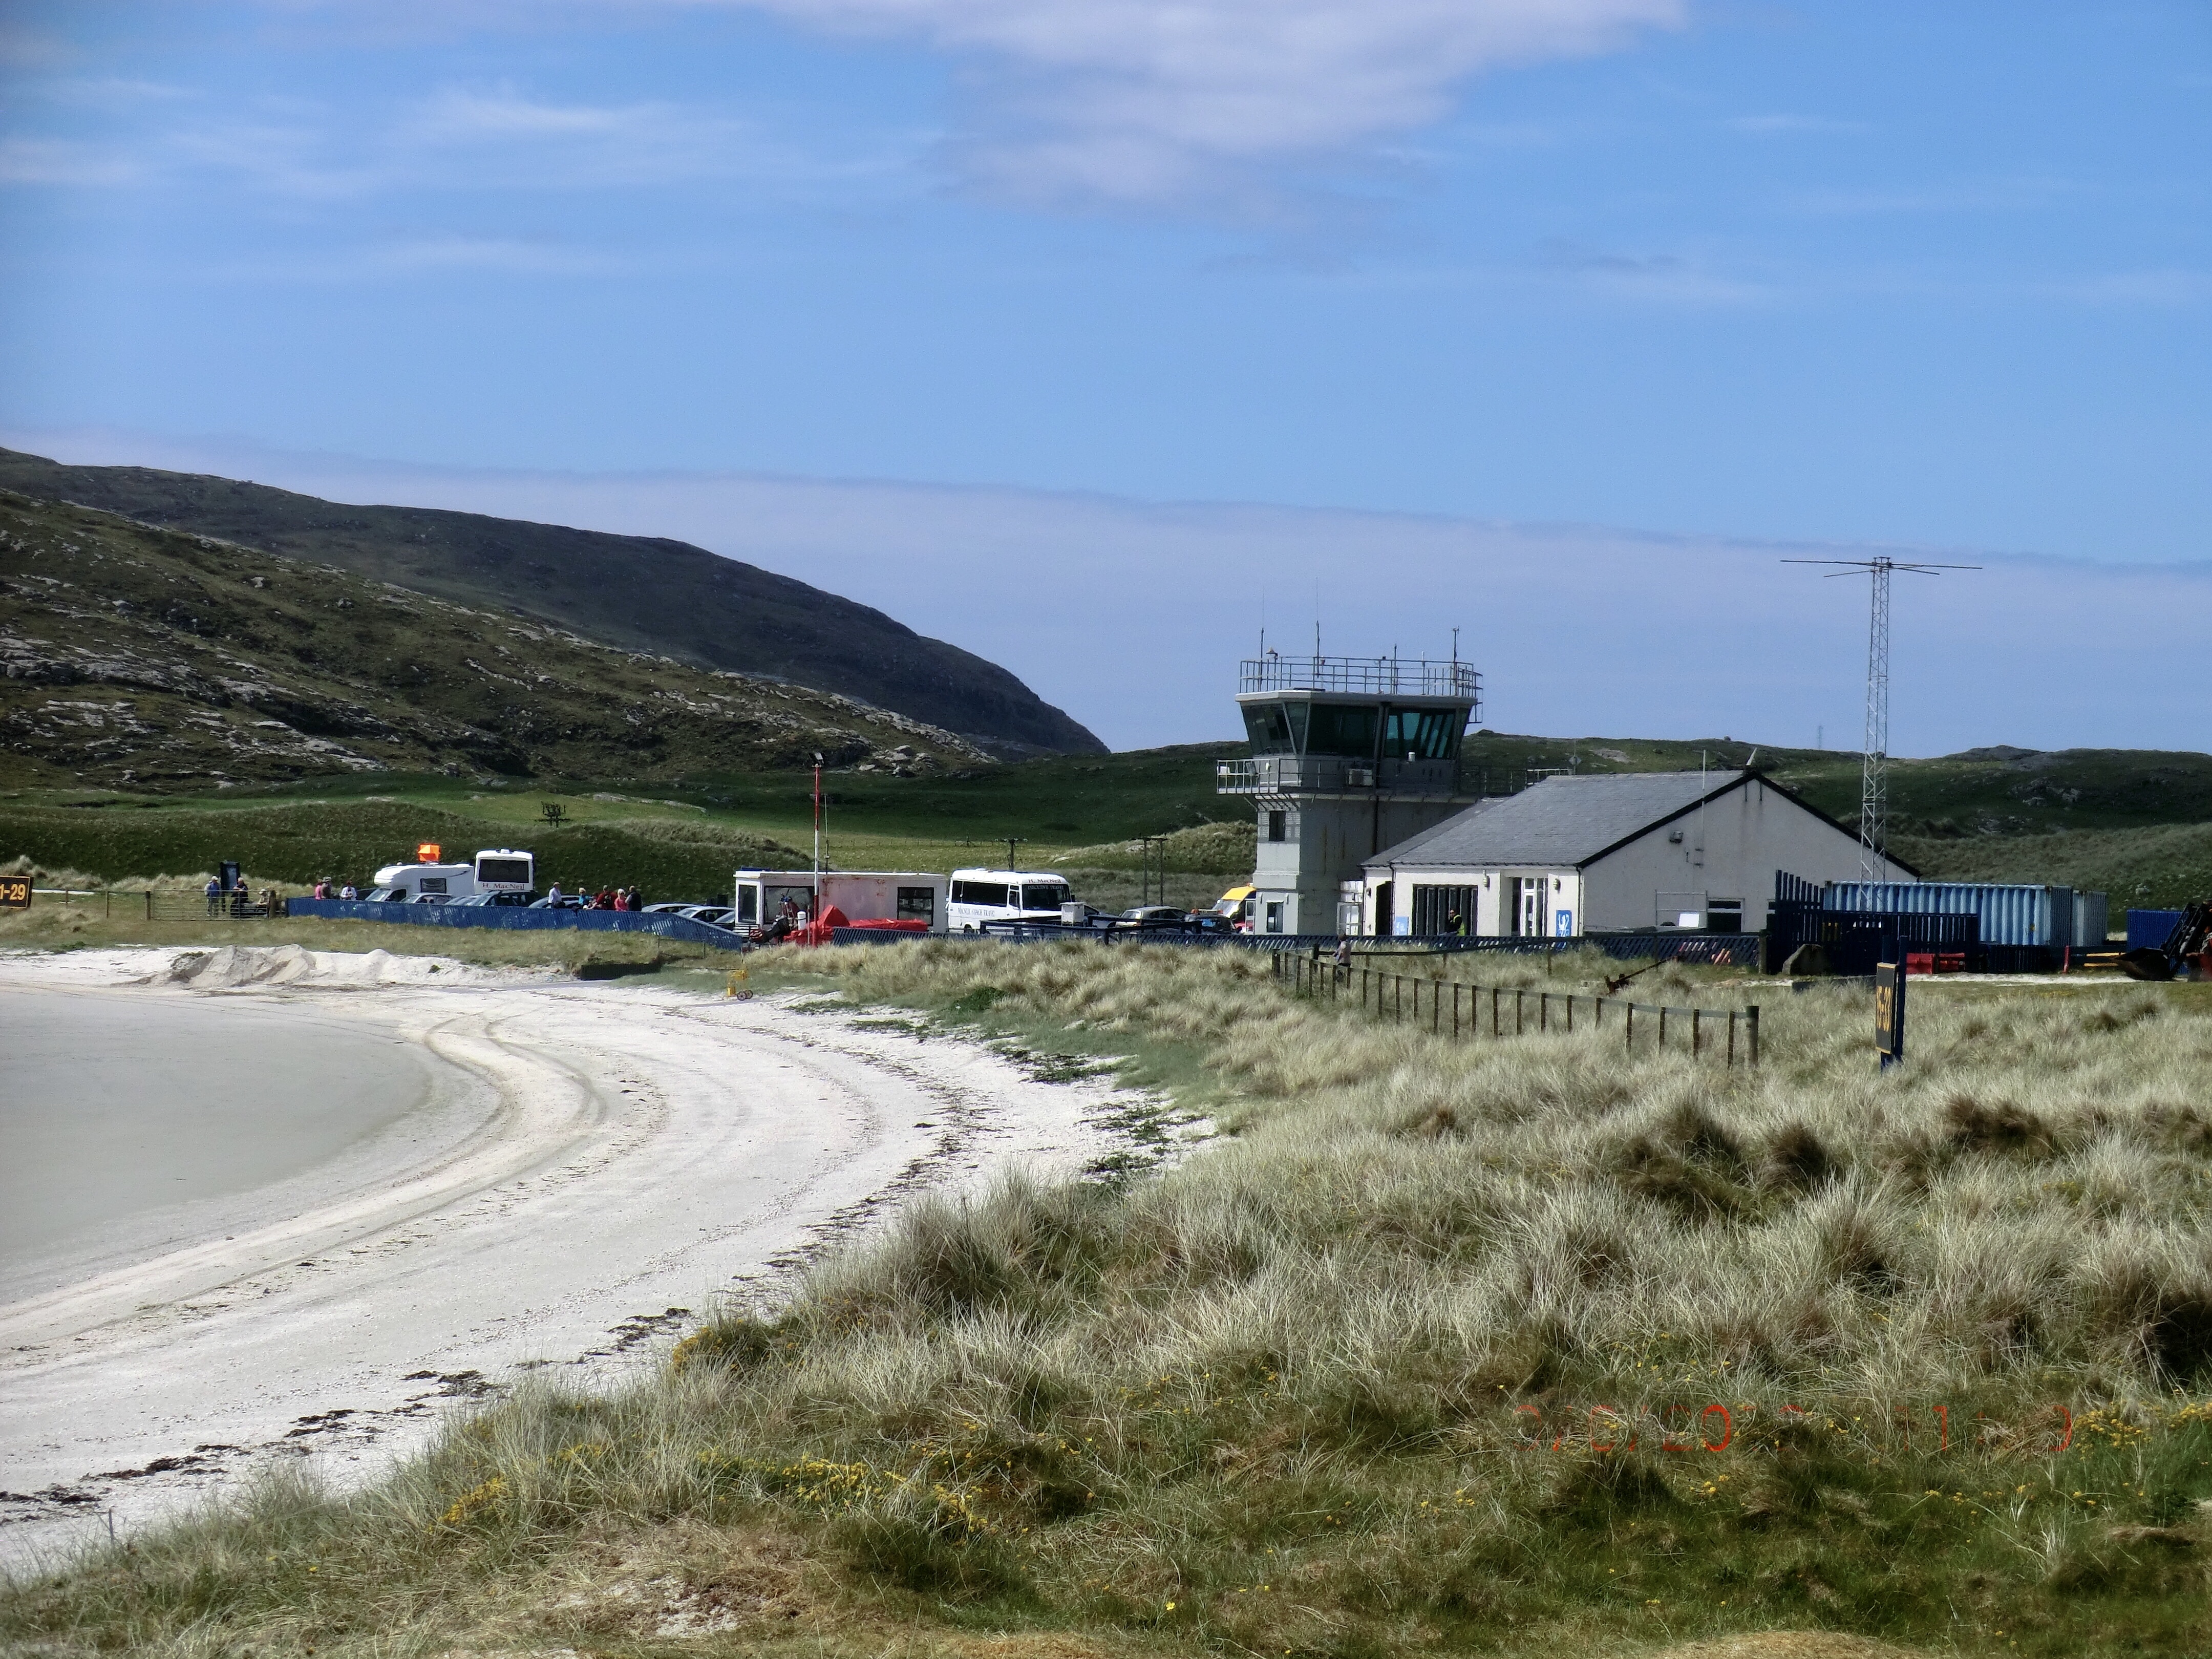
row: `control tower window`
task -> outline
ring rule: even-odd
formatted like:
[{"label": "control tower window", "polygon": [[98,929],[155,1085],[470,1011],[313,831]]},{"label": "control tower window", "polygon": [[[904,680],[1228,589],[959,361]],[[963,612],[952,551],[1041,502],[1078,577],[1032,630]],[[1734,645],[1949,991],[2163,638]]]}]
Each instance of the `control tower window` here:
[{"label": "control tower window", "polygon": [[1251,747],[1255,755],[1285,754],[1295,751],[1291,726],[1282,703],[1264,703],[1244,706],[1243,712]]},{"label": "control tower window", "polygon": [[1386,720],[1382,750],[1387,758],[1437,760],[1451,758],[1456,752],[1462,718],[1455,717],[1455,710],[1393,709]]},{"label": "control tower window", "polygon": [[1376,706],[1321,703],[1312,704],[1310,727],[1304,750],[1305,754],[1371,759],[1374,756],[1380,711]]}]

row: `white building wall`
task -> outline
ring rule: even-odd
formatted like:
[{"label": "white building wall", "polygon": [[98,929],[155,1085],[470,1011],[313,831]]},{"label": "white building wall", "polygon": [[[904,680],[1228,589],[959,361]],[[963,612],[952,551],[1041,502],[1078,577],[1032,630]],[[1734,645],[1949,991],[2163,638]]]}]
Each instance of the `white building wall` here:
[{"label": "white building wall", "polygon": [[[1468,928],[1472,934],[1486,937],[1511,936],[1517,933],[1516,880],[1541,880],[1546,884],[1542,935],[1559,936],[1559,912],[1565,911],[1567,936],[1583,933],[1585,884],[1582,872],[1572,869],[1510,866],[1488,870],[1407,865],[1395,867],[1387,877],[1393,882],[1392,912],[1394,927],[1401,927],[1412,914],[1413,888],[1418,885],[1474,886],[1475,908]],[[1377,886],[1384,872],[1377,871],[1367,883],[1362,932],[1372,935],[1377,929]]]},{"label": "white building wall", "polygon": [[1814,882],[1857,878],[1860,842],[1754,777],[1720,799],[1652,830],[1586,867],[1586,907],[1581,923],[1585,931],[1650,927],[1656,922],[1656,901],[1659,894],[1704,894],[1708,900],[1738,899],[1742,904],[1742,926],[1750,932],[1764,928],[1773,895],[1775,872],[1781,869]]}]

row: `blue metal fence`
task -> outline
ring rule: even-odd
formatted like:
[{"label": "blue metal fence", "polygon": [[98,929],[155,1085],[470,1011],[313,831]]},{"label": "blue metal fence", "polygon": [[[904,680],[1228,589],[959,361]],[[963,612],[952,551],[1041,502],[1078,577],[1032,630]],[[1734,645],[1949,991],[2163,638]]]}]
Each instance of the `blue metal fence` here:
[{"label": "blue metal fence", "polygon": [[1801,945],[1817,945],[1826,953],[1829,972],[1848,975],[1869,975],[1881,961],[1901,961],[1908,952],[1942,952],[1965,955],[1969,967],[1981,971],[1986,958],[1979,939],[1979,918],[1972,914],[1830,909],[1821,904],[1778,900],[1771,906],[1765,940],[1765,970],[1778,973]]},{"label": "blue metal fence", "polygon": [[286,902],[289,915],[446,927],[486,927],[526,931],[562,930],[651,933],[675,940],[733,951],[749,948],[743,934],[667,913],[532,908],[525,907],[449,905],[296,898]]}]

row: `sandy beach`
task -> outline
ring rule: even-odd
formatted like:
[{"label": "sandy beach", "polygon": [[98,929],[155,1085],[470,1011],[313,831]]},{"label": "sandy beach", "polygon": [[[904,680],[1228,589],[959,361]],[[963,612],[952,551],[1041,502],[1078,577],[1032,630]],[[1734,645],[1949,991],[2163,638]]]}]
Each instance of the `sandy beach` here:
[{"label": "sandy beach", "polygon": [[24,1565],[90,1534],[125,1533],[283,1459],[304,1457],[336,1480],[359,1480],[422,1442],[446,1411],[548,1367],[576,1380],[648,1364],[718,1294],[766,1294],[808,1255],[925,1190],[980,1186],[1006,1168],[1076,1171],[1113,1152],[1130,1097],[1098,1081],[1042,1082],[984,1045],[775,999],[738,1000],[635,981],[595,984],[419,959],[282,950],[258,952],[112,951],[0,957],[5,1027],[40,1046],[4,1121],[45,1164],[8,1178],[46,1194],[15,1218],[0,1279],[0,1562]]}]

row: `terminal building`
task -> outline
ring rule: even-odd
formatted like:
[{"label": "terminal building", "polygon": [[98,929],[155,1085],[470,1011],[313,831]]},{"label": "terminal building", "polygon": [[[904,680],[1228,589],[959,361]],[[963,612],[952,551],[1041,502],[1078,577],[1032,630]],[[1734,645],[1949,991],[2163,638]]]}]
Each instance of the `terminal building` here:
[{"label": "terminal building", "polygon": [[1510,797],[1485,799],[1363,861],[1361,933],[1571,938],[1594,932],[1665,931],[1759,932],[1765,927],[1779,871],[1842,884],[1857,877],[1863,849],[1856,835],[1754,769],[1706,772],[1589,774],[1548,777]]}]

